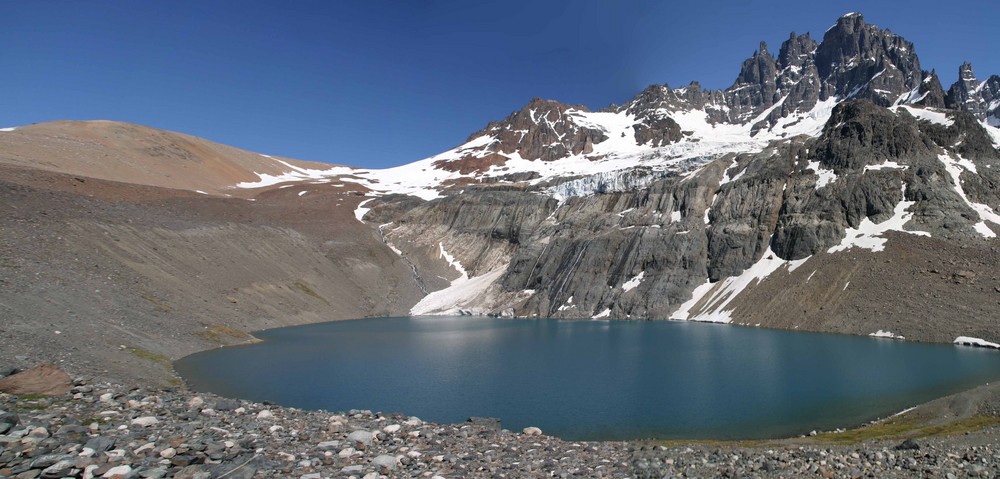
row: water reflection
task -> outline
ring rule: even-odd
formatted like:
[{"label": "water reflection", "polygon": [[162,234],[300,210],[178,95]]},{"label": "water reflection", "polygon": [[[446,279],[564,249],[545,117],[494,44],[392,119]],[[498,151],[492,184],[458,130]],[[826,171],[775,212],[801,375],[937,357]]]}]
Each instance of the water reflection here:
[{"label": "water reflection", "polygon": [[204,352],[179,361],[176,368],[197,389],[299,407],[338,410],[356,408],[404,412],[439,422],[461,421],[470,416],[498,416],[512,430],[535,424],[547,432],[574,439],[615,439],[645,437],[736,438],[785,436],[859,423],[971,385],[1000,377],[1000,356],[992,352],[941,345],[914,344],[862,338],[688,323],[524,320],[458,317],[368,319],[280,329],[260,333],[266,343]]}]

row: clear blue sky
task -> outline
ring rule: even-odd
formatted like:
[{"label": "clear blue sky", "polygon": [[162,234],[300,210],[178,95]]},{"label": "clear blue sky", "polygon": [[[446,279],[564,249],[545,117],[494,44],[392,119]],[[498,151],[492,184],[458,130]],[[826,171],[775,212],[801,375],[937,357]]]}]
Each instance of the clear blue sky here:
[{"label": "clear blue sky", "polygon": [[765,39],[774,53],[790,31],[809,32],[818,40],[843,12],[861,11],[869,22],[895,31],[914,43],[924,69],[937,68],[947,89],[963,60],[971,60],[980,79],[1000,71],[1000,2],[979,0],[876,2],[729,1],[534,1],[516,2],[339,0],[335,1],[96,1],[0,0],[0,127],[63,119],[106,119],[133,122],[192,134],[261,153],[360,166],[383,167],[414,161],[455,146],[490,121],[502,118],[536,96],[597,108],[626,101],[651,83],[679,86],[697,79],[707,89],[730,86],[742,62]]}]

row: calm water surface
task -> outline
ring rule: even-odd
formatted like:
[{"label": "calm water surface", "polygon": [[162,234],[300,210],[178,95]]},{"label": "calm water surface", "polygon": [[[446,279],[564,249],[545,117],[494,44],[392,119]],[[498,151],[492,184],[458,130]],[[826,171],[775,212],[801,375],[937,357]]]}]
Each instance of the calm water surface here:
[{"label": "calm water surface", "polygon": [[870,338],[757,329],[686,322],[630,322],[535,320],[508,320],[474,317],[403,317],[333,322],[258,332],[264,343],[206,351],[177,361],[176,370],[197,390],[302,408],[338,411],[354,409],[404,413],[437,422],[460,422],[471,416],[501,417],[504,427],[517,430],[533,424],[549,434],[571,439],[698,438],[720,439],[782,437],[860,424],[934,398],[1000,378],[1000,355],[995,351],[944,345],[916,344]]}]

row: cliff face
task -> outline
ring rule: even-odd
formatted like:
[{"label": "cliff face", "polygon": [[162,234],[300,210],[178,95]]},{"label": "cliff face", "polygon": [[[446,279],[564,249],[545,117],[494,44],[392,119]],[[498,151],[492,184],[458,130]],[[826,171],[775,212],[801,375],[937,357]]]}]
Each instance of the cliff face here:
[{"label": "cliff face", "polygon": [[[744,300],[753,290],[778,282],[807,293],[818,286],[792,274],[815,265],[829,267],[861,253],[869,267],[882,269],[882,281],[891,282],[897,273],[885,251],[887,241],[917,244],[907,251],[901,269],[915,266],[914,258],[926,253],[931,269],[954,272],[955,267],[930,250],[944,246],[990,250],[1000,221],[996,191],[1000,154],[984,126],[970,112],[929,110],[912,106],[881,107],[867,100],[849,100],[835,107],[820,134],[772,142],[760,152],[722,155],[683,172],[636,168],[616,174],[600,174],[553,184],[509,186],[471,185],[449,196],[400,208],[398,199],[383,198],[365,220],[393,225],[384,229],[386,240],[401,250],[447,269],[447,261],[458,265],[468,277],[489,279],[461,302],[422,312],[450,312],[572,318],[676,318],[742,322],[741,315],[759,317],[758,306]],[[937,331],[917,326],[905,318],[893,317],[892,322],[840,321],[817,309],[799,326],[863,334],[892,328],[919,337],[947,340]],[[967,321],[983,335],[983,325],[996,318],[989,308],[978,308],[951,321]],[[853,294],[840,282],[831,296],[847,298]],[[470,283],[463,280],[446,289],[458,296]],[[874,299],[857,299],[856,307],[878,309]],[[992,292],[977,303],[990,305]],[[784,308],[771,299],[768,308]]]}]

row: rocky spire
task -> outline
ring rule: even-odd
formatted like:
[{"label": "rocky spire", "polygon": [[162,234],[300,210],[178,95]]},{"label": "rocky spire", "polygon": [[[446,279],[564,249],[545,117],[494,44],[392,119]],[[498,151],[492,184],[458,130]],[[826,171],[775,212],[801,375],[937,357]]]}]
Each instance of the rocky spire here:
[{"label": "rocky spire", "polygon": [[970,62],[964,62],[959,69],[959,79],[949,89],[944,101],[948,108],[969,111],[978,119],[985,120],[990,117],[1000,117],[1000,77],[994,75],[984,82],[980,82],[976,77]]},{"label": "rocky spire", "polygon": [[733,114],[731,120],[738,122],[743,122],[753,117],[759,106],[771,106],[776,100],[777,83],[777,62],[767,49],[766,43],[762,41],[757,51],[748,59],[743,62],[740,72],[733,86],[726,91],[726,102]]},{"label": "rocky spire", "polygon": [[918,99],[914,100],[915,104],[928,107],[945,108],[945,95],[941,84],[935,70],[932,69],[931,72],[923,72],[923,80],[920,86]]}]

